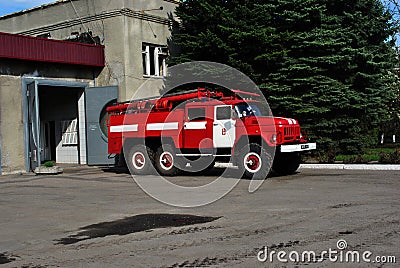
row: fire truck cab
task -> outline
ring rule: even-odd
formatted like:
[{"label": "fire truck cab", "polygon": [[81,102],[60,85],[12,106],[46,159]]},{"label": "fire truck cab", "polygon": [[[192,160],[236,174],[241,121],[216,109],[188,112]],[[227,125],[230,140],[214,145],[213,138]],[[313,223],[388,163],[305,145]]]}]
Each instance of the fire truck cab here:
[{"label": "fire truck cab", "polygon": [[[221,92],[212,92],[203,88],[193,91],[164,96],[158,99],[151,99],[139,100],[129,103],[120,103],[108,108],[109,116],[109,154],[125,155],[125,161],[130,171],[135,174],[149,174],[155,169],[160,175],[171,176],[178,174],[181,170],[194,171],[200,171],[214,167],[215,161],[229,162],[238,167],[239,172],[246,177],[264,179],[272,168],[277,173],[282,175],[295,173],[300,164],[300,153],[311,150],[316,148],[316,144],[308,142],[302,135],[298,121],[294,119],[271,116],[268,111],[264,111],[263,105],[260,101],[249,99],[258,96],[257,94],[234,90],[232,95],[226,96]],[[246,100],[241,96],[247,96]]]}]

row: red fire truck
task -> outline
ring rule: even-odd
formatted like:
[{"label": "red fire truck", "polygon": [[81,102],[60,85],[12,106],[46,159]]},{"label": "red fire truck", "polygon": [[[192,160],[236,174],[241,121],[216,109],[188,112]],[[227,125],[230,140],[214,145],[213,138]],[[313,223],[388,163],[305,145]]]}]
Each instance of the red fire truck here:
[{"label": "red fire truck", "polygon": [[297,170],[300,164],[300,152],[316,149],[316,144],[308,142],[302,135],[298,121],[294,119],[279,117],[273,117],[262,109],[263,104],[256,98],[260,95],[233,89],[230,94],[219,92],[213,92],[204,88],[187,92],[167,95],[160,98],[136,100],[128,103],[119,103],[106,109],[109,113],[108,140],[109,154],[115,154],[123,157],[130,171],[135,174],[150,174],[154,169],[160,174],[166,176],[176,175],[180,170],[198,171],[213,167],[216,161],[231,162],[234,166],[238,166],[239,172],[246,177],[264,179],[272,167],[275,172],[281,175],[292,174]]}]

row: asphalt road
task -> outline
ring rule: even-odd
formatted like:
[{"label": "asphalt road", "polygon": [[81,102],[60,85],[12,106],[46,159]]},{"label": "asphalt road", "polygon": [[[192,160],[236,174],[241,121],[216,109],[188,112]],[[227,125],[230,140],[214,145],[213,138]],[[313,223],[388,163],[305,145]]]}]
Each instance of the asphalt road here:
[{"label": "asphalt road", "polygon": [[[248,193],[249,181],[243,180],[225,197],[209,205],[196,208],[176,208],[161,203],[148,196],[136,185],[128,174],[94,168],[73,168],[58,176],[15,175],[0,177],[0,267],[230,267],[398,267],[400,260],[400,171],[302,170],[296,175],[270,178],[253,194]],[[217,170],[212,175],[182,176],[172,180],[186,186],[200,185],[213,180],[221,171]],[[340,262],[339,257],[349,251],[363,253],[370,251],[369,262],[351,263]],[[315,251],[318,263],[297,263],[295,253],[288,256],[290,252],[298,252],[300,256],[306,251]],[[393,261],[392,256],[396,258],[397,264],[385,264],[374,262],[377,256],[386,257],[386,261]],[[338,260],[332,262],[326,252],[330,249],[337,251]],[[265,257],[265,246],[268,258],[273,250],[277,253],[263,263],[257,259]],[[344,240],[348,245],[338,252],[338,240]],[[277,255],[281,251],[281,260],[286,262],[279,262]]]}]

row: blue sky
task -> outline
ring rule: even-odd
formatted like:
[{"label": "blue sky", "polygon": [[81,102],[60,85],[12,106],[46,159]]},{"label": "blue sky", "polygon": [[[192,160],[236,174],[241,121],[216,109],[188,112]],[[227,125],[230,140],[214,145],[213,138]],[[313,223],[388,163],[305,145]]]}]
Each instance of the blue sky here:
[{"label": "blue sky", "polygon": [[47,3],[56,2],[52,0],[0,0],[0,16],[25,9],[26,9],[41,5],[45,3]]}]

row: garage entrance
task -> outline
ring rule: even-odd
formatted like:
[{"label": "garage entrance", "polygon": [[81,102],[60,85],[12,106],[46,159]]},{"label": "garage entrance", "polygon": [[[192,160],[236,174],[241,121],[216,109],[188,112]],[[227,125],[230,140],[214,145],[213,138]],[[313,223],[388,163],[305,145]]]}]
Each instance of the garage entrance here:
[{"label": "garage entrance", "polygon": [[98,165],[113,164],[114,160],[108,158],[107,152],[106,119],[105,108],[117,100],[118,94],[118,87],[88,87],[88,83],[61,81],[30,78],[25,78],[23,87],[26,94],[24,109],[26,161],[27,170],[33,170],[44,162],[49,161],[66,164],[85,164]]},{"label": "garage entrance", "polygon": [[79,122],[84,118],[79,118],[78,103],[84,92],[84,88],[77,88],[50,86],[38,86],[39,103],[40,131],[40,138],[42,146],[41,151],[41,162],[54,161],[58,163],[80,164],[80,154],[79,145],[80,139]]},{"label": "garage entrance", "polygon": [[28,170],[33,170],[42,163],[48,161],[54,161],[58,163],[73,164],[86,164],[85,121],[84,91],[88,84],[86,83],[76,83],[70,82],[35,79],[31,81],[26,81],[26,103],[25,107],[27,144],[27,164]]}]

